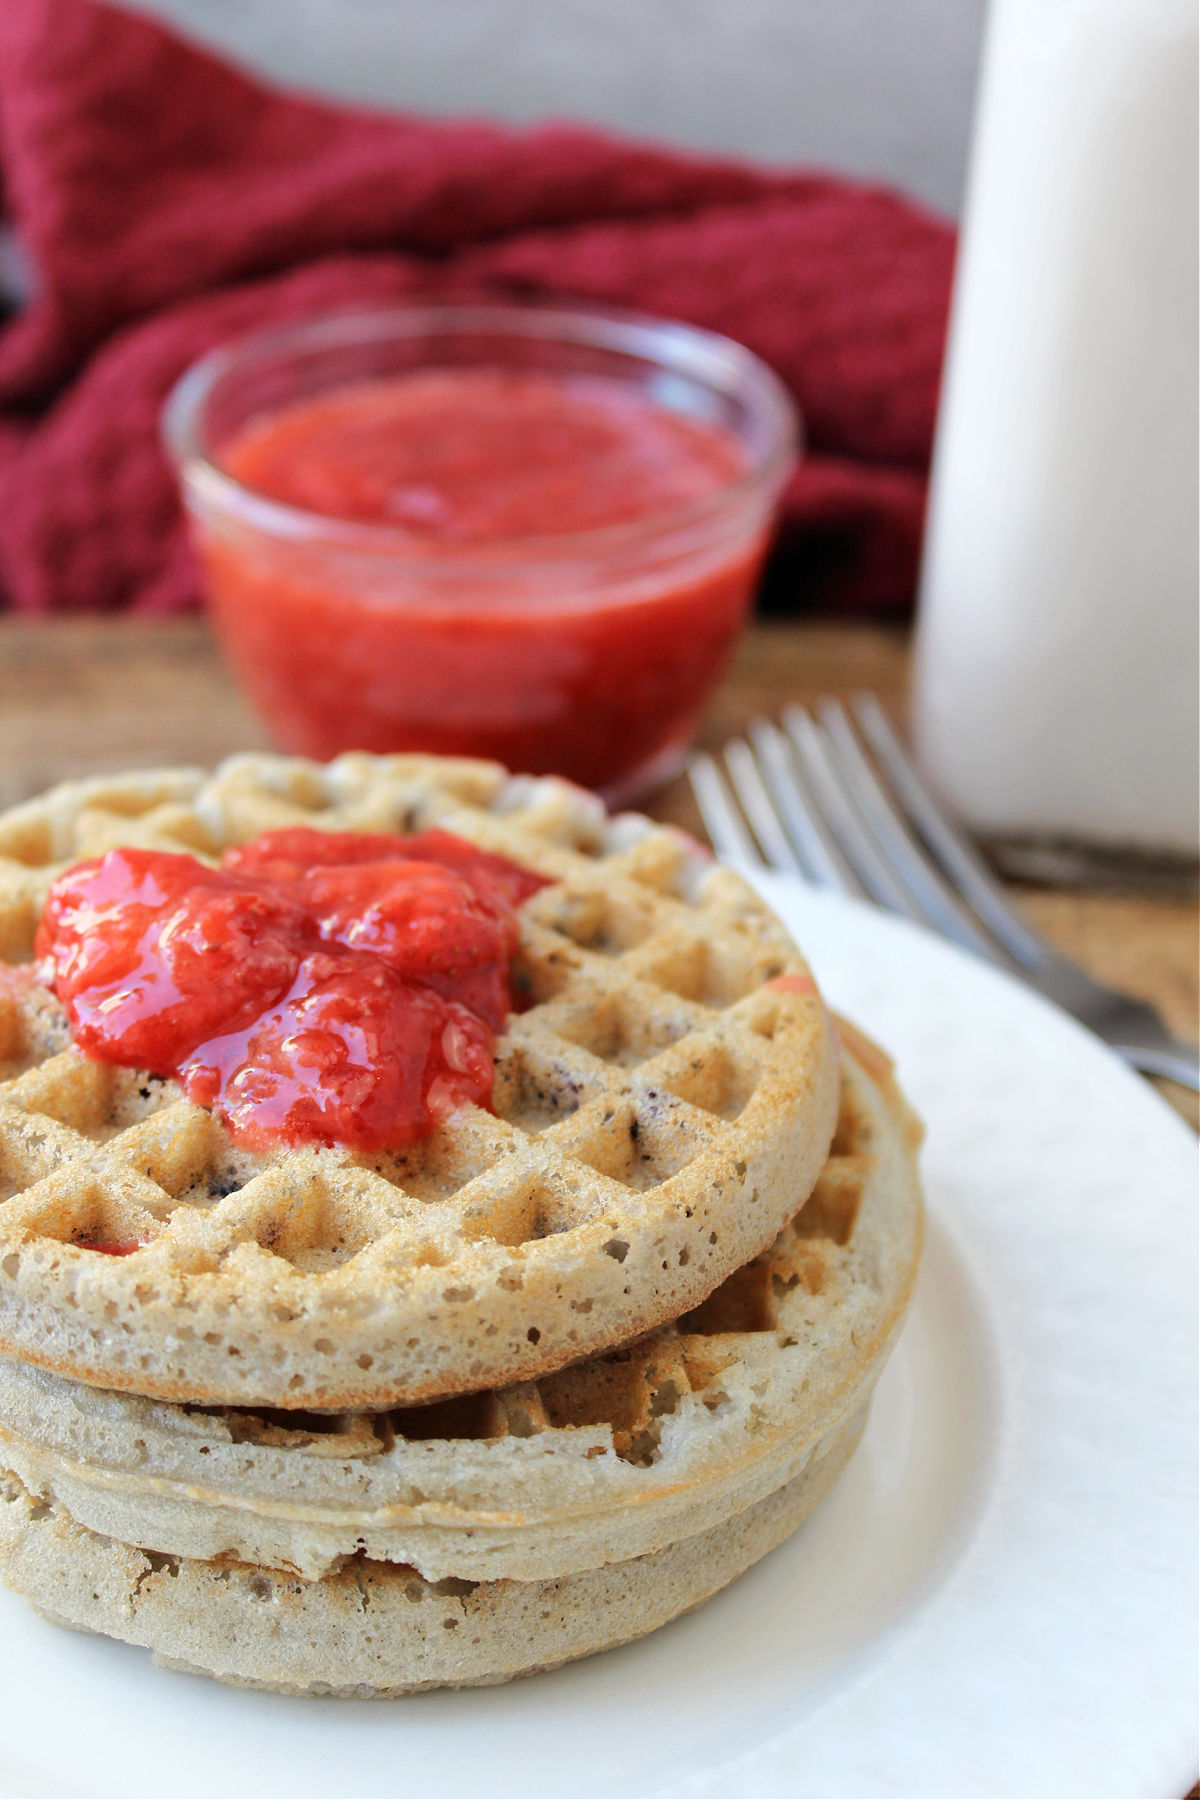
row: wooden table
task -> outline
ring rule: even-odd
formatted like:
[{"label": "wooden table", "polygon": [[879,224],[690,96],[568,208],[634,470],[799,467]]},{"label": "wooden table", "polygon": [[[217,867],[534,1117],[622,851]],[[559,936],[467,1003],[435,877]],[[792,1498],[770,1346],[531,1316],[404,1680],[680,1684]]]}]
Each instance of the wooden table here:
[{"label": "wooden table", "polygon": [[[62,778],[159,763],[211,763],[235,749],[268,746],[269,740],[226,674],[203,620],[153,622],[101,619],[34,622],[0,619],[0,806],[7,806]],[[1196,911],[1190,901],[1020,887],[1014,891],[1038,927],[1103,980],[1150,998],[1180,1036],[1195,1039],[1199,1027]],[[714,748],[758,713],[777,714],[784,702],[871,688],[899,722],[905,715],[909,660],[907,634],[877,627],[801,623],[758,627],[748,633],[730,675],[711,706],[699,741]],[[653,798],[646,810],[703,834],[687,784],[682,778]],[[1195,1097],[1165,1082],[1162,1091],[1194,1123],[1200,1118]]]}]

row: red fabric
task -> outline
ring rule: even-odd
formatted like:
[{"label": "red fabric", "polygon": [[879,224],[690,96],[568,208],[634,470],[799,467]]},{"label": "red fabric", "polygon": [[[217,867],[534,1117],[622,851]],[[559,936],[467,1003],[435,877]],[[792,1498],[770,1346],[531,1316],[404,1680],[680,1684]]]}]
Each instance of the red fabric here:
[{"label": "red fabric", "polygon": [[35,297],[0,333],[0,575],[9,603],[24,609],[178,610],[199,597],[171,477],[157,442],[157,417],[164,393],[193,357],[230,334],[330,306],[432,291],[574,295],[690,320],[731,334],[767,358],[794,391],[806,420],[809,454],[787,493],[782,540],[795,604],[900,611],[912,599],[953,249],[950,228],[896,195],[831,178],[760,172],[557,127],[528,132],[369,115],[275,94],[144,20],[90,0],[5,0],[0,43],[0,155],[8,214],[34,272]]}]

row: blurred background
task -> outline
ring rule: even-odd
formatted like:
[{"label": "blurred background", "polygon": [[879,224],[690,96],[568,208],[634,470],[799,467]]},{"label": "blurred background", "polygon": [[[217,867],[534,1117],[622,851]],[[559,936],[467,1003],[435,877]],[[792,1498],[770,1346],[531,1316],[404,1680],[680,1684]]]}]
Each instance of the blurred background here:
[{"label": "blurred background", "polygon": [[410,0],[137,0],[139,9],[264,76],[334,98],[435,115],[470,114],[515,123],[569,118],[695,149],[740,155],[777,165],[809,164],[895,185],[939,210],[955,214],[961,206],[969,126],[986,0],[658,0],[460,0],[441,6]]}]

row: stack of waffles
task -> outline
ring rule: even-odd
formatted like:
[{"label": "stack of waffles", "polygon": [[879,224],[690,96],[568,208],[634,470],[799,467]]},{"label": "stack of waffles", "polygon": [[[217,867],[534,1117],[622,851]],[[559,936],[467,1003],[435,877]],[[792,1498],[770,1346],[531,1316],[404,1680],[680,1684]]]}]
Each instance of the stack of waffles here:
[{"label": "stack of waffles", "polygon": [[[603,808],[576,788],[471,762],[350,756],[324,766],[284,758],[238,757],[211,774],[178,770],[66,785],[0,819],[0,1573],[50,1618],[148,1647],[158,1660],[247,1686],[365,1696],[498,1681],[632,1639],[702,1601],[779,1543],[831,1488],[859,1438],[872,1388],[900,1326],[914,1279],[923,1222],[914,1162],[918,1132],[882,1054],[850,1026],[832,1024],[798,951],[752,890],[678,833]],[[71,1048],[64,1013],[26,966],[48,885],[70,863],[130,843],[214,858],[228,845],[295,824],[346,831],[447,829],[551,878],[523,907],[515,980],[529,1002],[498,1043],[493,1111],[460,1109],[415,1147],[385,1157],[331,1147],[251,1154],[169,1080],[85,1059]]]}]

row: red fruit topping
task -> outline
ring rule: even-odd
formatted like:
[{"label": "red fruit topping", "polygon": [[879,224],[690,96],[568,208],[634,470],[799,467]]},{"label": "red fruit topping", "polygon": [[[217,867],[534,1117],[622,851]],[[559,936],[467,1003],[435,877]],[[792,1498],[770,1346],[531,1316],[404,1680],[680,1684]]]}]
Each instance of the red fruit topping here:
[{"label": "red fruit topping", "polygon": [[190,1098],[219,1112],[238,1141],[251,1145],[335,1143],[370,1152],[412,1142],[458,1105],[491,1103],[494,1035],[513,1006],[508,967],[520,935],[514,908],[545,883],[543,878],[439,830],[416,835],[332,834],[299,829],[269,833],[226,854],[218,870],[185,855],[122,849],[68,871],[52,888],[35,943],[47,978],[68,1009],[76,1046],[90,1056],[179,1078]]}]

